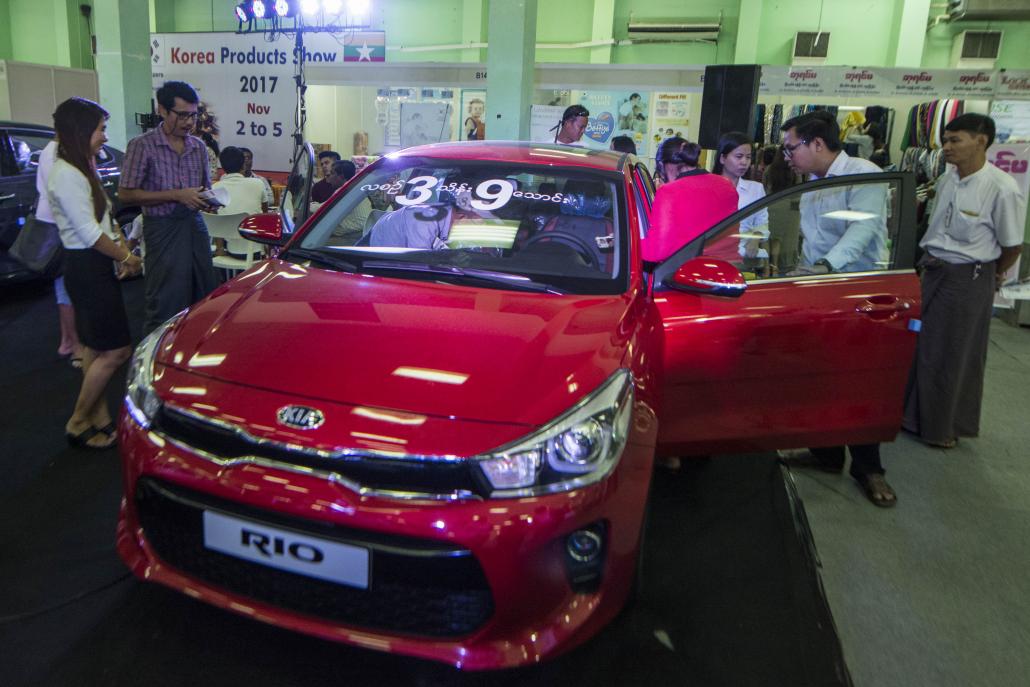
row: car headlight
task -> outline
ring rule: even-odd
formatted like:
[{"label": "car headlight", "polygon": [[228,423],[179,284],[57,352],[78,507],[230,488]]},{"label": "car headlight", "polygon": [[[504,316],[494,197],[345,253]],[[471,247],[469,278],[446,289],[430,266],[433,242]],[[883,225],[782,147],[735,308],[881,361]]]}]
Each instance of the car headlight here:
[{"label": "car headlight", "polygon": [[554,421],[530,435],[475,460],[492,490],[491,497],[520,497],[571,490],[599,481],[609,474],[618,462],[627,441],[633,402],[633,391],[628,370],[618,371],[589,396]]},{"label": "car headlight", "polygon": [[160,408],[161,402],[153,388],[153,363],[160,343],[165,333],[186,313],[183,311],[156,328],[153,332],[143,339],[134,351],[129,369],[126,402],[128,411],[138,424],[145,428],[149,427],[152,420]]}]

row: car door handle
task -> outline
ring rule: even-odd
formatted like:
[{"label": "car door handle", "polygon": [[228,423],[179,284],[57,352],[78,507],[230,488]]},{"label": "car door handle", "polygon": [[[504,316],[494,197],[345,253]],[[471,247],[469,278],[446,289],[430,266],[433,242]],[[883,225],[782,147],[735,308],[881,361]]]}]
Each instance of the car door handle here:
[{"label": "car door handle", "polygon": [[6,201],[15,198],[15,194],[7,194],[9,195],[4,195],[0,196],[0,202]]},{"label": "car door handle", "polygon": [[909,300],[892,296],[870,296],[863,304],[856,306],[856,311],[873,317],[889,317],[897,313],[901,313],[910,310],[914,304]]}]

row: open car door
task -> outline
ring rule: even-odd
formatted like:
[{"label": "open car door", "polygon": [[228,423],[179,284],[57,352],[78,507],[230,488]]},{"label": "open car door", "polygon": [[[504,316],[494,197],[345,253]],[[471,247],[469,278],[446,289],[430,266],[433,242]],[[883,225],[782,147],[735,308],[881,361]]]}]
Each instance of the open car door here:
[{"label": "open car door", "polygon": [[[835,177],[794,186],[746,207],[706,232],[655,268],[654,301],[664,327],[664,381],[657,448],[662,455],[686,455],[891,441],[900,427],[905,386],[914,350],[920,306],[920,285],[913,266],[916,241],[914,179],[909,174],[885,173]],[[880,259],[857,270],[788,277],[804,260],[803,216],[830,219],[878,240]],[[769,251],[782,268],[768,272],[759,261],[742,258],[744,243],[756,237],[739,233],[739,226],[752,226],[762,212],[768,213]],[[686,271],[695,275],[730,262],[745,278],[736,287],[700,293],[684,287]],[[843,199],[863,198],[857,208],[840,210]]]},{"label": "open car door", "polygon": [[305,141],[296,151],[291,172],[287,179],[287,184],[280,205],[280,214],[284,236],[289,236],[304,223],[310,214],[310,196],[315,159],[313,147]]}]

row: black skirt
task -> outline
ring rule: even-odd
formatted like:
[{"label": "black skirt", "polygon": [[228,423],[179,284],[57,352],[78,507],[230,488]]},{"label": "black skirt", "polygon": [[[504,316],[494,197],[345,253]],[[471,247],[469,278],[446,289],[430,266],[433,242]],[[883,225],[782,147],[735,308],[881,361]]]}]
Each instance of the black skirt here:
[{"label": "black skirt", "polygon": [[130,345],[130,335],[127,317],[121,293],[121,286],[114,274],[113,260],[95,249],[65,249],[64,275],[66,288],[75,310],[76,329],[82,343],[93,350],[100,351],[114,350]]}]

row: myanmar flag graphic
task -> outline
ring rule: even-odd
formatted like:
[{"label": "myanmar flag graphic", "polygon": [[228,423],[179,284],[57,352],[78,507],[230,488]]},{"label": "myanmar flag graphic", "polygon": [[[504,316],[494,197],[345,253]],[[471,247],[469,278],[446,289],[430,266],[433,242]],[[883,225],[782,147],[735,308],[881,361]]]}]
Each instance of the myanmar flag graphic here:
[{"label": "myanmar flag graphic", "polygon": [[344,62],[385,62],[385,32],[355,32],[344,47],[343,56]]}]

